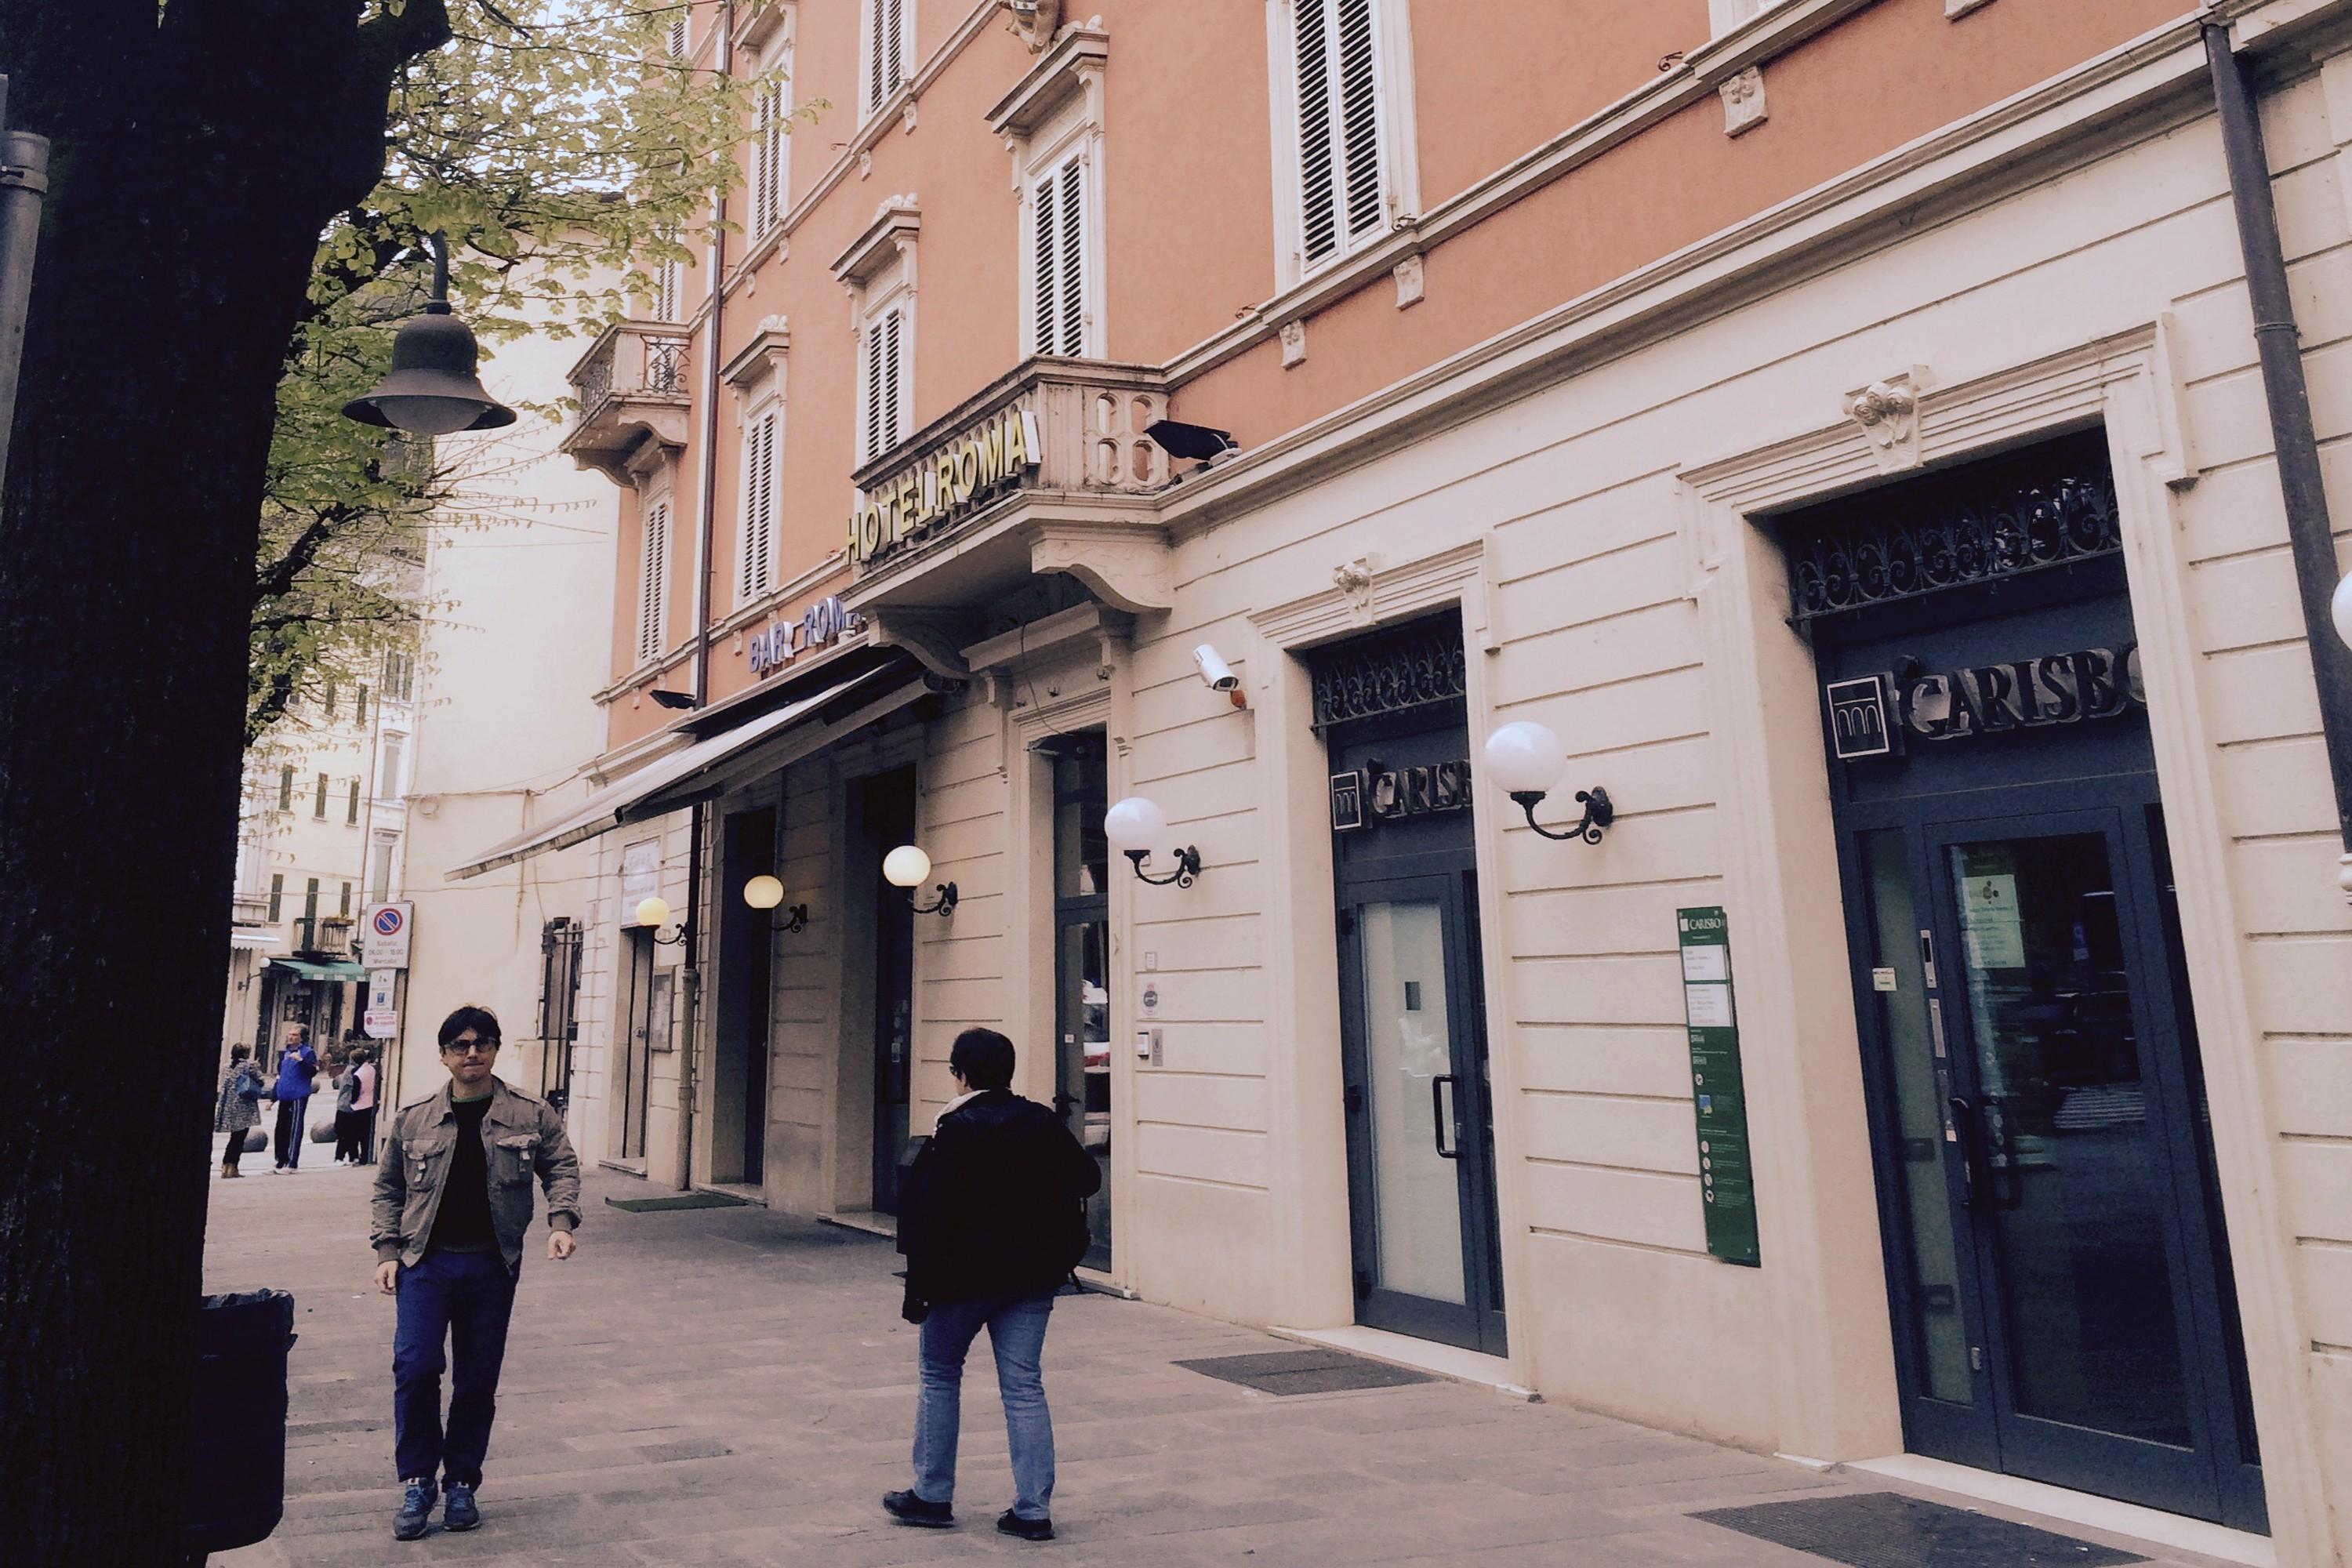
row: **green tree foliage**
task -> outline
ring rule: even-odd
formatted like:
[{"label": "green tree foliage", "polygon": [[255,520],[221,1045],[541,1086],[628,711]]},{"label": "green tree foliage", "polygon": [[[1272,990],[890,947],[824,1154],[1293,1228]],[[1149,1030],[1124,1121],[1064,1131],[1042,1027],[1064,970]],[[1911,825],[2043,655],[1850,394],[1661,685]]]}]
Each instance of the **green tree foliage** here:
[{"label": "green tree foliage", "polygon": [[366,199],[337,216],[320,238],[305,311],[286,353],[257,560],[247,731],[253,745],[300,699],[317,697],[327,681],[362,679],[388,647],[414,646],[422,605],[408,589],[432,519],[465,503],[463,464],[436,457],[432,446],[342,419],[341,404],[369,389],[388,364],[393,331],[421,301],[428,268],[424,237],[446,232],[452,254],[452,302],[488,347],[526,330],[566,333],[598,328],[649,288],[648,269],[667,259],[688,264],[715,194],[732,184],[754,83],[670,60],[666,47],[681,5],[666,0],[451,0],[451,42],[410,60],[393,79],[383,177]]}]

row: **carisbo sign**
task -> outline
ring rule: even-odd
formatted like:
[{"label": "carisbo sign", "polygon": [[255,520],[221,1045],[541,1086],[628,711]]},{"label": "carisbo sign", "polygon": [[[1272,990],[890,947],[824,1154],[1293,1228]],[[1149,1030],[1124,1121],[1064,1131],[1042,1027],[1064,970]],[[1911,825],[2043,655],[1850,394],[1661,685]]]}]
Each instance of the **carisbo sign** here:
[{"label": "carisbo sign", "polygon": [[1013,407],[997,414],[977,429],[929,453],[889,480],[865,492],[848,523],[846,550],[849,560],[863,569],[972,511],[1003,490],[1018,488],[1041,461],[1041,438],[1035,414]]},{"label": "carisbo sign", "polygon": [[1727,1261],[1750,1266],[1760,1264],[1752,1164],[1725,911],[1720,906],[1678,909],[1677,923],[1696,1123],[1704,1228],[1708,1253]]},{"label": "carisbo sign", "polygon": [[1378,823],[1467,809],[1471,800],[1469,761],[1463,759],[1410,767],[1390,768],[1374,760],[1364,768],[1330,776],[1332,830],[1341,833]]},{"label": "carisbo sign", "polygon": [[1833,753],[1848,762],[1894,753],[1906,736],[1942,742],[2120,717],[2146,703],[2136,645],[2116,649],[2096,647],[2021,658],[1945,672],[1903,671],[1851,678],[1827,683],[1824,689]]}]

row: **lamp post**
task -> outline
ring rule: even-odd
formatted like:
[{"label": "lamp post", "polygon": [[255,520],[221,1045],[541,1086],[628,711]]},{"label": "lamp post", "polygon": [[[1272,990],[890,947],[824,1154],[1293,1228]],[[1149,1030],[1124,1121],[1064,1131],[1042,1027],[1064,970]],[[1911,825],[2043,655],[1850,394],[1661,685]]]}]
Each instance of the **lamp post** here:
[{"label": "lamp post", "polygon": [[391,368],[373,390],[344,405],[342,414],[358,422],[428,437],[502,427],[515,423],[517,414],[490,396],[477,376],[478,349],[470,329],[454,316],[448,300],[448,258],[446,238],[438,230],[428,237],[433,261],[432,294],[422,313],[403,323],[394,342]]}]

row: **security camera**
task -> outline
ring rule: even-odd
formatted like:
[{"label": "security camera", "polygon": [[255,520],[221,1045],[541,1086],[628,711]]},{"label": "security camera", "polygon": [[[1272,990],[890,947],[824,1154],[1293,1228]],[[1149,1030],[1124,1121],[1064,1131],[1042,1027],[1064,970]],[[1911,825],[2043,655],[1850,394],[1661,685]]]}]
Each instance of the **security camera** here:
[{"label": "security camera", "polygon": [[1231,693],[1238,690],[1241,685],[1240,679],[1219,655],[1212,645],[1203,644],[1195,647],[1192,656],[1205,683],[1213,690]]}]

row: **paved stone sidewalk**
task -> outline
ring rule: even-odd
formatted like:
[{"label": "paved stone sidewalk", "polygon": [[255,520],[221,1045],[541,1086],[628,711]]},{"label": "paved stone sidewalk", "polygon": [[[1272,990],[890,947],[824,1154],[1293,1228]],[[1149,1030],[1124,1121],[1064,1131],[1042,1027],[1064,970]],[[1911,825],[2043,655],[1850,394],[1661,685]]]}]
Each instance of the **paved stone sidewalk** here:
[{"label": "paved stone sidewalk", "polygon": [[1058,1542],[1042,1548],[997,1536],[991,1523],[1010,1498],[1004,1437],[983,1346],[967,1386],[957,1531],[908,1531],[879,1515],[878,1494],[907,1482],[915,1331],[898,1319],[897,1256],[884,1241],[748,1207],[628,1215],[602,1199],[654,1194],[624,1176],[591,1175],[579,1255],[551,1265],[535,1233],[520,1286],[478,1532],[394,1543],[389,1364],[394,1303],[373,1291],[364,1234],[368,1172],[326,1168],[274,1177],[248,1159],[247,1179],[215,1184],[205,1270],[208,1290],[283,1287],[297,1296],[285,1520],[271,1542],[214,1560],[238,1568],[394,1562],[632,1568],[658,1564],[791,1563],[833,1568],[1003,1560],[1048,1552],[1064,1563],[1250,1568],[1433,1560],[1468,1565],[1798,1567],[1825,1562],[1687,1518],[1696,1510],[1843,1490],[1887,1489],[1580,1412],[1446,1383],[1276,1398],[1172,1366],[1175,1360],[1293,1348],[1257,1331],[1093,1294],[1057,1302],[1046,1361],[1059,1447]]}]

